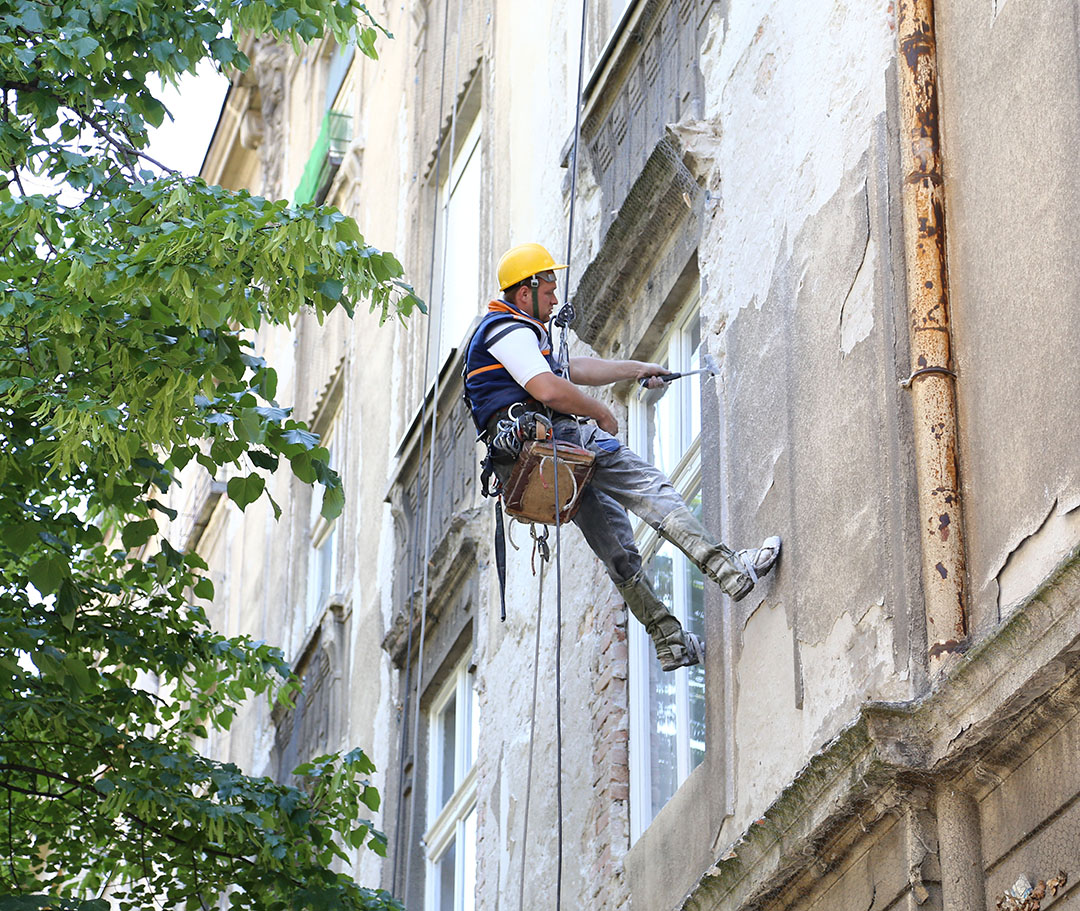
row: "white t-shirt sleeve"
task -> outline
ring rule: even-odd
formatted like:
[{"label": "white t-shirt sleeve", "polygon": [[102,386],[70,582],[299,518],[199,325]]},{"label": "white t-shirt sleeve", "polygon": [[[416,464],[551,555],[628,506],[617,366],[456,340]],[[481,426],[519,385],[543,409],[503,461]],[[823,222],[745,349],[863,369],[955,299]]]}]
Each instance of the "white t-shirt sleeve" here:
[{"label": "white t-shirt sleeve", "polygon": [[[551,372],[549,365],[538,347],[536,334],[526,325],[519,325],[488,346],[490,352],[507,370],[518,384],[523,387],[530,380],[536,376],[546,372]],[[487,332],[485,341],[507,329],[505,323],[498,323]]]}]

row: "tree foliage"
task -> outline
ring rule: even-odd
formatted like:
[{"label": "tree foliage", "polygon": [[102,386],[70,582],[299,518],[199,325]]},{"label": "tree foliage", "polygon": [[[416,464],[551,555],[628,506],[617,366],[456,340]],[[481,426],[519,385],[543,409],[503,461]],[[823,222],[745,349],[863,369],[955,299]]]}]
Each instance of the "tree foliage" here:
[{"label": "tree foliage", "polygon": [[[204,561],[161,534],[159,518],[176,516],[162,500],[193,458],[213,474],[229,469],[228,495],[241,509],[267,492],[265,478],[283,459],[300,479],[325,485],[324,514],[341,510],[340,483],[318,438],[276,401],[276,373],[251,346],[255,329],[287,322],[305,305],[320,315],[364,300],[385,319],[420,307],[393,256],[367,245],[354,222],[331,208],[288,205],[172,173],[147,157],[147,129],[168,114],[153,92],[208,57],[224,68],[248,66],[233,36],[248,32],[303,43],[329,32],[374,58],[378,27],[357,0],[0,0],[0,589],[0,908],[63,908],[208,907],[225,895],[236,908],[399,908],[387,894],[363,888],[333,868],[362,846],[385,851],[385,839],[365,817],[379,807],[368,758],[360,751],[318,758],[298,769],[302,787],[280,785],[200,755],[197,745],[210,728],[227,729],[240,703],[256,694],[285,699],[297,686],[280,652],[267,644],[215,634],[199,601],[214,596]],[[40,182],[65,189],[31,193]]]}]

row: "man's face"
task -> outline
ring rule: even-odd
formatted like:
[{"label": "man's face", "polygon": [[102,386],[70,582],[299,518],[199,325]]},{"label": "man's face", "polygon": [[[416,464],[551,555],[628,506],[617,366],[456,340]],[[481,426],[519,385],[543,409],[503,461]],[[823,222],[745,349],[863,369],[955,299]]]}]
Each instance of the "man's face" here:
[{"label": "man's face", "polygon": [[[539,285],[537,292],[537,303],[539,314],[539,319],[543,322],[547,322],[558,303],[556,292],[557,283],[539,277]],[[532,315],[532,299],[533,289],[527,285],[519,289],[515,302],[523,312]]]}]

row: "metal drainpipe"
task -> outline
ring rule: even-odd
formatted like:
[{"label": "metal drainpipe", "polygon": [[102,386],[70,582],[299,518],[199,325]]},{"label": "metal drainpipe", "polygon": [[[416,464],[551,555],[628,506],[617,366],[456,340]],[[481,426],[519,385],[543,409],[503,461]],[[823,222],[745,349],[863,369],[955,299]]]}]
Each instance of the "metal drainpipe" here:
[{"label": "metal drainpipe", "polygon": [[911,375],[903,385],[911,390],[914,422],[916,470],[921,536],[922,568],[930,673],[932,679],[946,671],[949,658],[963,648],[966,638],[965,605],[965,555],[957,463],[957,427],[949,325],[948,289],[945,260],[945,213],[939,137],[933,0],[899,0],[897,8],[898,68],[900,93],[902,193],[911,361]]}]

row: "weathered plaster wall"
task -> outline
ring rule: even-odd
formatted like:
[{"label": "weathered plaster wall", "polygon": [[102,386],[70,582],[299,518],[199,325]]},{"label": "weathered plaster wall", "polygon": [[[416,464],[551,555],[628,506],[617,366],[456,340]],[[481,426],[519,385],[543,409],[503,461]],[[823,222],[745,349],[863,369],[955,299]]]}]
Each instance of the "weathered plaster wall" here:
[{"label": "weathered plaster wall", "polygon": [[[757,819],[823,745],[851,723],[866,700],[903,701],[923,691],[921,611],[904,377],[906,347],[892,94],[895,33],[888,4],[716,3],[702,55],[702,118],[677,128],[710,193],[679,228],[702,233],[698,252],[705,345],[724,366],[715,400],[706,401],[706,488],[719,494],[708,520],[737,548],[780,532],[786,548],[776,575],[747,601],[733,606],[709,595],[709,756],[629,855],[625,609],[575,528],[563,530],[563,896],[567,905],[614,909],[668,907]],[[992,14],[970,0],[941,0],[944,114],[968,520],[980,629],[1004,606],[1027,593],[1080,535],[1075,444],[1077,317],[1072,259],[1075,201],[1076,43],[1064,3],[999,2]],[[480,53],[484,117],[484,289],[494,292],[494,261],[509,244],[540,239],[559,257],[565,246],[564,171],[555,166],[572,132],[577,22],[561,4],[468,3],[459,67],[452,33],[443,110],[437,110],[442,4],[385,10],[385,22],[397,36],[376,66],[360,61],[351,183],[338,189],[372,243],[398,252],[422,295],[429,295],[431,159],[441,125]],[[387,810],[375,823],[390,828],[402,681],[378,646],[392,620],[392,579],[402,569],[385,493],[397,469],[397,448],[424,392],[424,318],[382,327],[362,313],[354,323],[264,337],[281,375],[280,398],[309,417],[344,354],[344,472],[349,500],[341,522],[341,588],[351,612],[340,747],[362,745],[377,762]],[[477,905],[514,907],[523,868],[527,907],[549,905],[555,877],[555,578],[546,572],[528,850],[522,849],[537,591],[527,533],[517,527],[509,556],[507,623],[499,623],[487,504],[476,512],[478,587],[470,618],[480,697]],[[273,486],[286,515],[275,525],[261,502],[243,516],[223,503],[207,531],[222,626],[301,647],[308,495],[285,474]],[[897,898],[913,885],[899,867],[874,880],[885,856],[909,858],[916,846],[909,819],[888,819],[873,832],[875,842],[802,896],[800,907],[869,906],[877,886]],[[269,719],[257,708],[218,745],[256,771],[267,771]],[[313,138],[303,99],[313,84],[297,82],[289,104],[288,193]],[[664,262],[663,281],[631,289],[643,302],[611,336],[625,349],[679,277]],[[585,170],[575,228],[581,251],[598,250],[603,199]],[[1009,185],[1022,159],[1028,204],[1011,219]],[[387,866],[368,854],[359,870],[366,882],[387,882]],[[1042,69],[1004,65],[1035,40]],[[455,646],[436,631],[433,651]],[[1039,127],[1037,148],[1019,145]]]},{"label": "weathered plaster wall", "polygon": [[889,8],[844,4],[731,4],[715,17],[702,55],[706,122],[712,126],[712,143],[696,143],[711,159],[700,258],[707,346],[723,361],[718,403],[724,538],[734,546],[747,546],[774,532],[785,537],[784,553],[774,579],[733,610],[735,803],[720,835],[739,832],[798,770],[807,757],[849,722],[865,699],[907,699],[918,685],[909,665],[912,642],[921,636],[911,544],[911,486],[906,445],[907,410],[896,380],[905,349],[899,264],[895,150],[890,131],[895,33]]},{"label": "weathered plaster wall", "polygon": [[947,236],[956,357],[962,477],[967,527],[973,627],[977,636],[986,635],[1080,540],[1080,455],[1076,429],[1080,421],[1080,377],[1076,353],[1080,348],[1080,275],[1076,255],[1080,231],[1075,215],[1080,205],[1080,66],[1077,5],[1069,0],[1008,0],[941,0],[937,6],[942,132],[948,228]]}]

